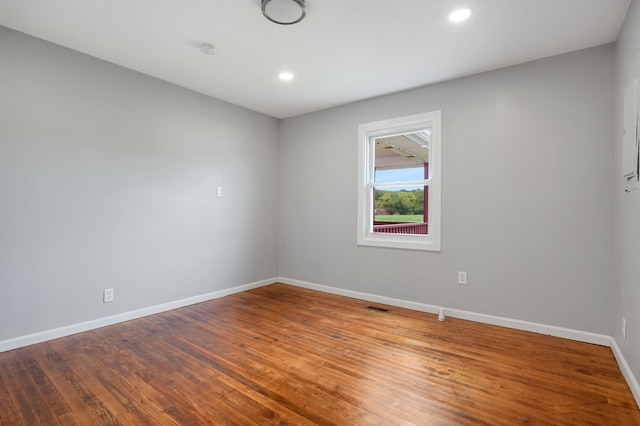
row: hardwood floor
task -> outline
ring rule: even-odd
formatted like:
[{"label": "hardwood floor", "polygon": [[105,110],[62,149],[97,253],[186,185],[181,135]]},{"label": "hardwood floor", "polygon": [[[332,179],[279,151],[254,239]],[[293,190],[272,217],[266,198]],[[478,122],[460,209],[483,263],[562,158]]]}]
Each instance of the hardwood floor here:
[{"label": "hardwood floor", "polygon": [[609,348],[449,318],[440,323],[434,315],[394,307],[387,313],[365,309],[371,303],[277,284],[208,302],[11,351],[0,354],[0,423],[4,425],[203,424],[478,425],[548,424],[553,425],[640,425],[640,412]]}]

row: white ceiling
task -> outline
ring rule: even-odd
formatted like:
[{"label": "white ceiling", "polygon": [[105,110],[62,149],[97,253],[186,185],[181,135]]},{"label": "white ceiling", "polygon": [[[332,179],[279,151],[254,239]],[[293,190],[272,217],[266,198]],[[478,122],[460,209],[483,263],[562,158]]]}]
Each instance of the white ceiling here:
[{"label": "white ceiling", "polygon": [[[294,26],[279,26],[262,17],[259,0],[0,0],[0,24],[81,52],[274,117],[284,118],[329,107],[607,43],[615,40],[631,0],[307,0],[307,18]],[[470,6],[475,12],[468,22],[453,25],[447,21],[448,13],[458,6]],[[218,53],[212,57],[202,54],[198,47],[203,41],[216,45]],[[277,76],[283,69],[293,72],[296,78],[289,82],[280,82]]]}]

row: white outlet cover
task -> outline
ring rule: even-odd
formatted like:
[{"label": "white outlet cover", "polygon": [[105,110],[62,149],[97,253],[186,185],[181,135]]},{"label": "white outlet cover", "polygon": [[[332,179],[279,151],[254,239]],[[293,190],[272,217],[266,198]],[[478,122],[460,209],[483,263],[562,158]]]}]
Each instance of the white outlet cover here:
[{"label": "white outlet cover", "polygon": [[103,303],[105,303],[112,302],[114,299],[114,291],[111,287],[111,289],[104,289],[103,294]]}]

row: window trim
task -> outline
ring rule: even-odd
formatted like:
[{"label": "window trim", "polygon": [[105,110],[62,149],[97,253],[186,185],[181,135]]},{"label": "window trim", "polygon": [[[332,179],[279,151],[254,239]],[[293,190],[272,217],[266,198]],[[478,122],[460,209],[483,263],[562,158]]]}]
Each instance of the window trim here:
[{"label": "window trim", "polygon": [[[425,113],[362,124],[358,128],[358,196],[357,245],[362,246],[371,246],[432,251],[441,251],[441,170],[442,166],[441,149],[441,111],[437,110]],[[428,215],[429,235],[386,234],[373,232],[373,190],[372,192],[375,153],[374,140],[381,137],[416,132],[424,129],[430,126],[431,132],[428,185],[429,189],[429,210]]]}]

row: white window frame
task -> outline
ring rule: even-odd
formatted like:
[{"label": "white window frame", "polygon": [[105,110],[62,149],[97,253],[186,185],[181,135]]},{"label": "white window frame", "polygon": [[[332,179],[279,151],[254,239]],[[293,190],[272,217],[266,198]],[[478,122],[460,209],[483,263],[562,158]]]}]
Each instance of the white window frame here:
[{"label": "white window frame", "polygon": [[[363,246],[371,246],[436,251],[441,251],[441,110],[358,125],[358,219],[357,244]],[[429,187],[428,196],[428,221],[429,231],[428,235],[386,234],[373,232],[374,213],[373,208],[374,203],[373,196],[375,149],[375,139],[383,137],[418,132],[427,128],[431,128],[431,138],[429,148],[429,178],[418,183]]]}]

